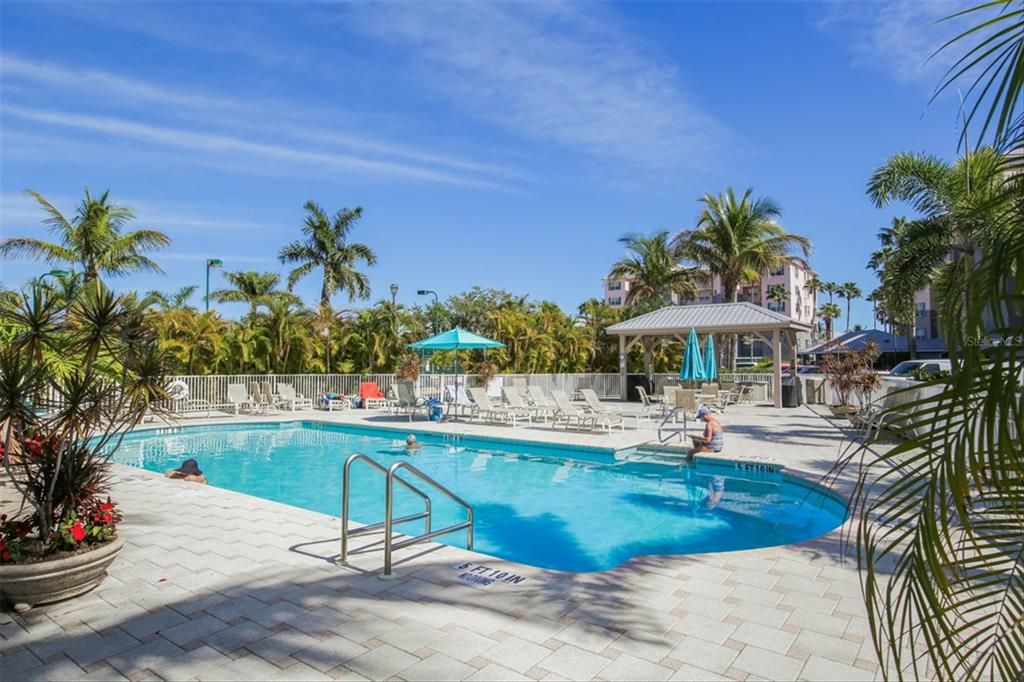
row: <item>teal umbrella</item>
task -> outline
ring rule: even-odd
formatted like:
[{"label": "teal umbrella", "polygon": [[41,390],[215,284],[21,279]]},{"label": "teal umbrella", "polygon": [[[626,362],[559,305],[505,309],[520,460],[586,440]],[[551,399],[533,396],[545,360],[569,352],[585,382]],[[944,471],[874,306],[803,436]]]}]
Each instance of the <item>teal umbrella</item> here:
[{"label": "teal umbrella", "polygon": [[[408,345],[412,349],[424,351],[454,350],[467,349],[483,349],[503,347],[503,343],[486,338],[457,327],[450,330]],[[456,386],[456,401],[458,398],[459,357],[456,351],[455,362]]]},{"label": "teal umbrella", "polygon": [[713,336],[709,334],[706,341],[704,356],[704,378],[709,381],[713,381],[718,377],[717,363]]},{"label": "teal umbrella", "polygon": [[504,347],[503,343],[485,338],[457,327],[453,329],[411,344],[407,347],[417,350],[448,350],[471,349],[482,349]]},{"label": "teal umbrella", "polygon": [[681,371],[680,370],[679,378],[684,381],[699,381],[705,379],[705,369],[700,349],[698,338],[695,329],[691,328],[685,347]]}]

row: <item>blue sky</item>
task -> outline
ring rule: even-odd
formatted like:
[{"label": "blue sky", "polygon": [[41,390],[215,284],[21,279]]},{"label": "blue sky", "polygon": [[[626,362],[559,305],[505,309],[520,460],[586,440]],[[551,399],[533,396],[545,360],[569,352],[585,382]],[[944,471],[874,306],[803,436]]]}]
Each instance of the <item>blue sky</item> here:
[{"label": "blue sky", "polygon": [[[173,247],[157,256],[167,275],[139,274],[120,280],[122,287],[165,290],[202,281],[206,257],[221,257],[227,269],[285,270],[274,260],[280,246],[298,237],[305,201],[311,197],[330,210],[361,205],[365,216],[352,235],[375,248],[381,262],[370,271],[374,301],[387,296],[391,281],[400,285],[399,302],[416,303],[415,289],[434,288],[444,297],[475,285],[507,289],[574,309],[583,299],[601,296],[601,277],[623,251],[616,238],[628,232],[692,227],[702,193],[750,187],[782,204],[784,227],[814,240],[813,266],[826,279],[874,285],[864,266],[878,230],[902,209],[875,210],[864,195],[871,170],[896,151],[924,151],[952,159],[956,151],[956,95],[927,102],[950,56],[927,61],[932,49],[955,32],[956,25],[931,23],[958,7],[946,2],[844,3],[507,3],[503,4],[187,3],[8,3],[2,3],[0,227],[4,236],[45,234],[38,209],[21,192],[34,188],[69,212],[87,185],[137,209],[136,227],[155,227],[173,237]],[[3,284],[13,286],[39,271],[38,263],[1,262]],[[319,289],[315,275],[296,289],[311,302]],[[855,305],[853,321],[869,323],[870,306]]]}]

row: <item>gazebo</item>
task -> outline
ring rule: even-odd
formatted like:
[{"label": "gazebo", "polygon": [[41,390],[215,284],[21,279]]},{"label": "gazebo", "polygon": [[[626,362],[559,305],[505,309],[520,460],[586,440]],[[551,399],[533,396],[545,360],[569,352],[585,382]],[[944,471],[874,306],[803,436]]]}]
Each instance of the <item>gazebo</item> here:
[{"label": "gazebo", "polygon": [[639,341],[654,340],[648,347],[652,349],[661,343],[684,342],[691,328],[696,330],[699,335],[714,334],[734,334],[755,336],[769,344],[773,351],[773,382],[775,407],[782,407],[782,392],[781,387],[784,337],[792,353],[792,363],[796,367],[796,333],[812,331],[811,325],[797,321],[785,315],[748,302],[701,304],[670,306],[612,325],[606,329],[607,333],[619,337],[619,367],[622,400],[627,400],[626,361],[628,350]]}]

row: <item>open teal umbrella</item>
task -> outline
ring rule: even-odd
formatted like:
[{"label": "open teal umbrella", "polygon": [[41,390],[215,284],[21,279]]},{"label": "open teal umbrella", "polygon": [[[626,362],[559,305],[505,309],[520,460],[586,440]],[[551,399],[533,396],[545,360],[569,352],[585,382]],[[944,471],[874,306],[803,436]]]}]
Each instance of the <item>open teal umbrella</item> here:
[{"label": "open teal umbrella", "polygon": [[695,329],[691,328],[684,350],[683,360],[679,378],[684,381],[699,381],[705,379],[705,369],[700,349],[698,338]]},{"label": "open teal umbrella", "polygon": [[714,381],[718,375],[716,354],[713,336],[709,334],[706,340],[704,355],[704,379],[708,381]]},{"label": "open teal umbrella", "polygon": [[459,360],[457,351],[461,349],[483,349],[503,347],[503,343],[486,338],[457,327],[450,330],[408,345],[411,349],[427,351],[455,350],[456,400],[458,399],[458,388]]}]

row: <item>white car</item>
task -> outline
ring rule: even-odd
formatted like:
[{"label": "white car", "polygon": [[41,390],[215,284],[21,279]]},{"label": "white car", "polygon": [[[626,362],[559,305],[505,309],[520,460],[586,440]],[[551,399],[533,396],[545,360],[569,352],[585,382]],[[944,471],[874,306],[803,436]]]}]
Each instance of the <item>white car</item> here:
[{"label": "white car", "polygon": [[896,377],[912,378],[914,372],[919,369],[931,373],[937,373],[941,371],[952,372],[950,359],[926,359],[924,360],[908,360],[900,363],[890,371],[889,376]]}]

